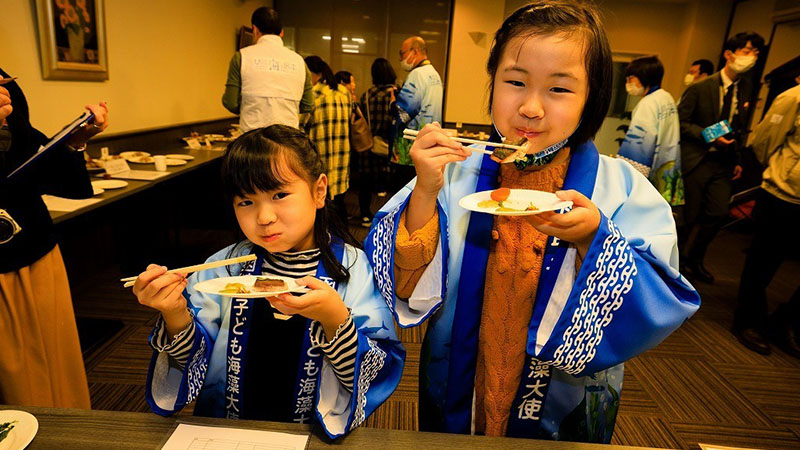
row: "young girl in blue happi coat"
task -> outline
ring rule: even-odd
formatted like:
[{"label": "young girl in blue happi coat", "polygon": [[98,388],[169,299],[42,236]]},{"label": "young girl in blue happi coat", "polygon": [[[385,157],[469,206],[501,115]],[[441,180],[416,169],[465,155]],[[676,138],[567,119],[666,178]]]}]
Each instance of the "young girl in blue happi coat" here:
[{"label": "young girl in blue happi coat", "polygon": [[[255,253],[256,261],[197,272],[188,278],[180,274],[166,273],[166,267],[151,264],[137,279],[133,290],[140,303],[162,312],[149,341],[155,350],[150,366],[147,385],[147,400],[154,412],[164,415],[175,413],[196,399],[196,415],[306,423],[318,421],[331,437],[337,437],[356,427],[393,392],[401,376],[405,353],[395,334],[391,313],[374,285],[372,271],[366,256],[346,229],[333,220],[328,208],[326,170],[312,142],[301,131],[280,124],[247,132],[229,146],[222,162],[222,183],[246,240],[215,253],[208,262]],[[220,277],[250,274],[291,276],[310,291],[300,296],[285,294],[270,298],[240,299],[207,294],[194,289],[195,283]]]},{"label": "young girl in blue happi coat", "polygon": [[[402,328],[428,323],[421,356],[419,423],[422,430],[609,443],[618,411],[625,361],[657,345],[699,308],[699,295],[678,271],[676,233],[670,207],[650,183],[627,162],[599,155],[591,140],[604,120],[611,99],[612,63],[610,48],[598,12],[589,2],[538,0],[513,12],[497,31],[487,65],[489,80],[489,110],[496,130],[494,143],[502,136],[528,141],[526,157],[503,165],[450,139],[436,123],[423,127],[410,150],[417,176],[379,211],[365,243],[380,288]],[[547,191],[572,204],[571,210],[520,216],[498,216],[466,210],[459,202],[468,195],[502,188]]]}]

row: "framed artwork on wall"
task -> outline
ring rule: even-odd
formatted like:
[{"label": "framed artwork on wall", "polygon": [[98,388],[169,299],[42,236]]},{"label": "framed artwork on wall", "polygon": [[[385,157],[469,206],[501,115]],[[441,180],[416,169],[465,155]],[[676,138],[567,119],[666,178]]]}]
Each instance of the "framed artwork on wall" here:
[{"label": "framed artwork on wall", "polygon": [[103,81],[108,79],[108,69],[104,12],[104,0],[36,0],[36,8],[43,78],[49,80]]}]

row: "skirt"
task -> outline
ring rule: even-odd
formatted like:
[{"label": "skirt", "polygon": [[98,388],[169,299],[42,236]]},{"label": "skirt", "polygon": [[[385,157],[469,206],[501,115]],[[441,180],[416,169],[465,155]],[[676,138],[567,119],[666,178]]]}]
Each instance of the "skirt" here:
[{"label": "skirt", "polygon": [[31,265],[12,272],[0,273],[0,342],[2,346],[2,357],[0,361],[0,404],[90,409],[90,400],[87,382],[66,271],[59,247],[55,248]]}]

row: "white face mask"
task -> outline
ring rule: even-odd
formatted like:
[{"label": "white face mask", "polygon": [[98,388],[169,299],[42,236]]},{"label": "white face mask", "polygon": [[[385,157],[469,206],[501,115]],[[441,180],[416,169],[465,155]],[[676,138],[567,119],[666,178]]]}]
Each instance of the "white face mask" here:
[{"label": "white face mask", "polygon": [[638,86],[632,83],[626,83],[625,88],[627,93],[632,96],[642,96],[644,93],[644,89],[642,86]]},{"label": "white face mask", "polygon": [[407,62],[407,59],[409,58],[407,58],[400,61],[400,65],[401,69],[407,72],[410,72],[414,67],[413,65]]},{"label": "white face mask", "polygon": [[734,72],[738,73],[742,73],[747,71],[751,69],[756,63],[757,59],[755,55],[734,55],[734,60],[730,63],[730,67]]},{"label": "white face mask", "polygon": [[691,74],[687,73],[684,78],[684,84],[687,86],[691,84],[695,81],[695,76]]}]

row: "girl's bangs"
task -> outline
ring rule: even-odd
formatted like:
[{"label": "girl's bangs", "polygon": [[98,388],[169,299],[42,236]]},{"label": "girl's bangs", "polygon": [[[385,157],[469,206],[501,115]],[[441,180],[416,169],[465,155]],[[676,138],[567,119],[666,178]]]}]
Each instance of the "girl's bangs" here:
[{"label": "girl's bangs", "polygon": [[228,149],[229,153],[223,165],[223,181],[225,194],[231,198],[237,196],[241,197],[259,192],[266,192],[278,190],[282,187],[302,177],[303,172],[297,167],[297,162],[291,156],[291,151],[276,143],[262,141],[258,148],[245,149],[242,144]]}]

